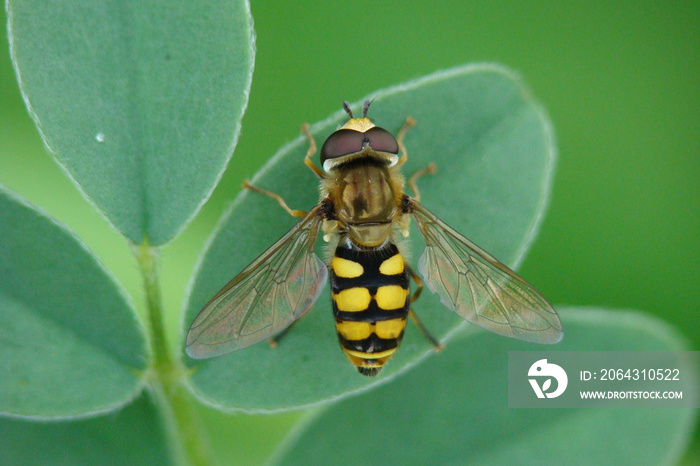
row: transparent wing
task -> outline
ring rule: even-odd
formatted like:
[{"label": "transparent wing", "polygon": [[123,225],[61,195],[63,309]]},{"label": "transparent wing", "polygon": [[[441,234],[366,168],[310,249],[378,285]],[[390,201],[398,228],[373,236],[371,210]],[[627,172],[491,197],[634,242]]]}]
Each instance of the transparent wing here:
[{"label": "transparent wing", "polygon": [[551,305],[533,288],[506,266],[444,223],[417,202],[410,199],[413,215],[426,242],[426,248],[419,260],[419,270],[431,290],[439,295],[443,304],[465,319],[490,331],[503,335],[537,343],[554,343],[560,341],[563,335],[560,320]]},{"label": "transparent wing", "polygon": [[193,358],[209,358],[247,347],[281,332],[308,311],[319,296],[327,277],[326,266],[313,251],[322,217],[318,205],[302,220],[284,236],[263,253],[234,278],[205,305],[193,322],[187,335],[186,351]]}]

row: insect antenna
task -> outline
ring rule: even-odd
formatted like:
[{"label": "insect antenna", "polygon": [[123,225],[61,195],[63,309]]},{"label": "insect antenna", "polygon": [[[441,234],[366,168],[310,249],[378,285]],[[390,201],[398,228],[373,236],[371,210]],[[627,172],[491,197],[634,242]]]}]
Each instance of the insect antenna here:
[{"label": "insect antenna", "polygon": [[348,102],[347,101],[343,101],[343,109],[349,114],[350,118],[354,118],[354,116]]},{"label": "insect antenna", "polygon": [[365,118],[366,118],[369,108],[372,103],[374,99],[370,100],[366,100],[363,104],[363,112],[362,117]]}]

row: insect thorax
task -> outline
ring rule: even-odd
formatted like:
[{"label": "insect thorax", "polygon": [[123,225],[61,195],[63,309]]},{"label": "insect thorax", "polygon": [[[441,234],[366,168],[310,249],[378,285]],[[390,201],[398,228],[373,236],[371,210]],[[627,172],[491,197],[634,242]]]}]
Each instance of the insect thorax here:
[{"label": "insect thorax", "polygon": [[403,192],[403,178],[396,168],[387,166],[370,158],[356,160],[336,168],[323,183],[323,191],[333,205],[336,218],[341,232],[345,233],[355,243],[367,248],[379,247],[390,238],[393,223],[401,217],[401,200]]}]

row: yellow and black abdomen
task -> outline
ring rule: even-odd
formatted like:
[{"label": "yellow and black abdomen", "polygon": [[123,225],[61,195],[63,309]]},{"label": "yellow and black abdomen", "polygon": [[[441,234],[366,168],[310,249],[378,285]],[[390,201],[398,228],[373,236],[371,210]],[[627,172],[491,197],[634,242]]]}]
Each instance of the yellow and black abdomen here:
[{"label": "yellow and black abdomen", "polygon": [[330,279],[332,294],[333,310],[340,343],[345,353],[361,374],[369,376],[377,375],[384,365],[397,349],[403,335],[409,310],[409,277],[403,258],[394,244],[390,243],[378,249],[362,249],[344,244],[339,245],[336,249],[330,265]]}]

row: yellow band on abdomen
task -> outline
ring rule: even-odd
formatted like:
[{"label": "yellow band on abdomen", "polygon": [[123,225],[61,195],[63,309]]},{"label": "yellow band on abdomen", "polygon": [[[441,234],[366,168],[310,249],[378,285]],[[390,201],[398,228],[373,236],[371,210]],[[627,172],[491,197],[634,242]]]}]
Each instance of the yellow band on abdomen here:
[{"label": "yellow band on abdomen", "polygon": [[395,255],[383,261],[379,268],[380,273],[384,275],[396,275],[404,272],[405,265],[401,254],[395,254]]},{"label": "yellow band on abdomen", "polygon": [[381,352],[373,353],[369,353],[343,348],[346,353],[353,356],[364,359],[380,359],[392,355],[396,350],[396,348],[392,348]]},{"label": "yellow band on abdomen", "polygon": [[360,263],[346,259],[336,256],[334,256],[331,261],[331,267],[337,276],[341,278],[354,278],[362,276],[364,272],[364,267]]},{"label": "yellow band on abdomen", "polygon": [[358,312],[366,310],[368,308],[371,301],[371,296],[368,288],[358,287],[341,290],[338,294],[334,294],[333,298],[336,303],[338,310],[345,312]]},{"label": "yellow band on abdomen", "polygon": [[402,309],[405,307],[408,290],[397,285],[388,285],[386,286],[382,286],[378,288],[375,298],[378,306],[384,310],[391,310]]},{"label": "yellow band on abdomen", "polygon": [[369,338],[373,331],[373,326],[368,322],[342,321],[340,322],[336,322],[336,327],[337,331],[344,339],[352,341],[363,340]]},{"label": "yellow band on abdomen", "polygon": [[377,321],[375,325],[375,332],[378,337],[384,339],[396,339],[400,337],[402,333],[406,326],[406,318],[397,318],[393,319],[381,321]]}]

